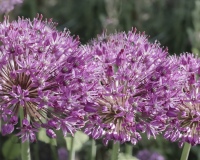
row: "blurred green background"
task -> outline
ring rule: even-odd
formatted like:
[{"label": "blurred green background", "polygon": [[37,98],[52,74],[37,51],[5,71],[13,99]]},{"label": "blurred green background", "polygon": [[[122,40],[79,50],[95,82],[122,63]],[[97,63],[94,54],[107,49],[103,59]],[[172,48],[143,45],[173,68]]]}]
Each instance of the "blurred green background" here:
[{"label": "blurred green background", "polygon": [[126,31],[131,30],[132,27],[136,27],[141,32],[145,31],[146,34],[150,35],[150,40],[153,41],[157,39],[164,46],[168,46],[170,54],[174,53],[178,54],[182,52],[190,52],[193,45],[198,48],[196,43],[200,38],[198,32],[200,29],[200,17],[199,19],[200,7],[199,0],[25,0],[23,4],[10,13],[14,19],[18,16],[22,16],[31,18],[35,17],[37,13],[42,13],[45,17],[54,19],[54,21],[58,22],[58,29],[61,30],[66,27],[73,33],[71,34],[79,35],[83,44],[100,34],[105,30],[109,32],[122,31]]},{"label": "blurred green background", "polygon": [[[54,21],[58,23],[57,29],[62,30],[67,27],[73,35],[79,35],[81,42],[84,44],[88,42],[107,29],[108,34],[117,31],[127,31],[134,27],[150,36],[148,40],[152,41],[159,40],[163,47],[168,47],[170,54],[179,54],[185,52],[194,52],[195,54],[199,54],[200,48],[200,0],[25,0],[24,3],[18,6],[12,11],[9,14],[12,20],[17,18],[19,16],[23,16],[27,18],[31,18],[35,17],[37,13],[42,13],[45,18],[53,18]],[[124,143],[121,148],[122,153],[131,150],[133,155],[136,155],[138,151],[145,148],[160,153],[168,160],[176,160],[180,159],[181,150],[176,143],[169,142],[160,137],[155,140],[153,139],[149,141],[145,136],[140,143],[133,147]],[[62,147],[66,147],[66,141],[60,136],[57,140],[57,146],[51,145],[53,141],[43,135],[43,131],[41,131],[38,142],[31,144],[31,151],[33,160],[41,159],[42,160],[54,160],[58,153],[57,150]],[[0,159],[2,160],[19,159],[19,141],[11,135],[4,137],[0,136],[0,143],[2,150],[0,153]],[[79,135],[79,140],[77,140],[78,147],[76,155],[77,160],[88,160],[90,156],[92,142],[86,135]],[[103,146],[102,141],[100,140],[96,141],[97,151],[96,160],[109,160],[111,146],[111,142],[107,147]],[[189,160],[200,160],[200,146],[192,147]]]}]

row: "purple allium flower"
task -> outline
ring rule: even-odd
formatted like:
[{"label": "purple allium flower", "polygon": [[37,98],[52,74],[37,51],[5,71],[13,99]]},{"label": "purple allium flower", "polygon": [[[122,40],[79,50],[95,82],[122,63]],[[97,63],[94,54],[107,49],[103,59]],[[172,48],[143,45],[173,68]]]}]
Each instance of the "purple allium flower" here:
[{"label": "purple allium flower", "polygon": [[173,72],[180,75],[179,80],[177,77],[177,81],[181,81],[181,88],[179,87],[180,92],[179,94],[179,98],[180,100],[169,108],[167,112],[167,116],[169,117],[169,124],[166,131],[164,135],[164,137],[174,142],[175,141],[179,141],[179,146],[182,147],[183,143],[186,142],[191,143],[189,144],[195,145],[200,144],[200,99],[199,101],[200,95],[200,81],[199,77],[200,73],[200,59],[191,54],[187,53],[188,54],[182,54],[179,58],[176,64],[180,67]]},{"label": "purple allium flower", "polygon": [[139,151],[136,156],[139,160],[165,160],[165,158],[161,155],[159,153],[150,151],[146,149]]},{"label": "purple allium flower", "polygon": [[0,13],[7,13],[14,9],[14,6],[18,4],[20,4],[24,1],[22,0],[0,0]]},{"label": "purple allium flower", "polygon": [[127,33],[118,33],[109,36],[105,35],[101,36],[89,46],[82,47],[86,54],[91,55],[91,59],[87,61],[86,69],[89,75],[85,79],[89,84],[86,90],[87,98],[84,110],[87,112],[88,119],[85,129],[85,133],[96,139],[99,138],[103,138],[105,144],[107,144],[109,140],[114,140],[122,142],[129,141],[135,144],[141,139],[140,132],[146,132],[148,138],[157,134],[165,128],[165,116],[163,110],[162,104],[159,98],[165,90],[165,83],[167,80],[170,73],[168,65],[166,62],[167,51],[160,47],[159,43],[155,42],[154,44],[148,42],[146,35],[136,33],[136,29]]},{"label": "purple allium flower", "polygon": [[[71,87],[74,83],[70,81],[77,76],[71,73],[77,71],[82,67],[75,67],[70,61],[74,58],[79,64],[78,57],[82,56],[78,52],[79,39],[74,40],[70,35],[69,31],[57,32],[54,24],[51,19],[43,21],[42,19],[42,15],[37,15],[39,16],[32,21],[28,19],[19,18],[18,21],[9,22],[7,18],[0,25],[0,108],[0,117],[3,121],[2,130],[3,135],[9,134],[13,132],[15,128],[21,130],[18,134],[24,141],[28,140],[33,141],[37,140],[35,134],[38,130],[41,127],[45,128],[48,136],[55,138],[56,136],[54,130],[62,129],[65,136],[66,136],[67,132],[72,133],[76,130],[77,127],[81,127],[83,123],[83,110],[79,109],[79,104],[75,101],[77,96],[74,92],[75,88]],[[22,126],[17,126],[20,109],[23,113],[23,119],[20,119]],[[64,77],[63,74],[70,67],[70,71]],[[63,79],[68,82],[68,85],[63,85]]]}]

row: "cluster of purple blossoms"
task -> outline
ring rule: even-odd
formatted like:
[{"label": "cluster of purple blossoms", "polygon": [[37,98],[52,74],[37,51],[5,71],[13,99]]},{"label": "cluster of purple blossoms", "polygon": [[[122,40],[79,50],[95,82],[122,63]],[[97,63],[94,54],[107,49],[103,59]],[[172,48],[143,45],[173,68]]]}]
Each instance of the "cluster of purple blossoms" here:
[{"label": "cluster of purple blossoms", "polygon": [[179,146],[182,147],[185,142],[187,142],[193,145],[195,145],[200,144],[200,103],[199,99],[200,95],[200,81],[199,77],[200,73],[200,59],[191,54],[187,53],[186,54],[182,54],[178,59],[177,57],[177,63],[179,67],[175,72],[174,74],[179,74],[179,79],[176,80],[182,83],[180,83],[181,88],[179,88],[179,101],[178,101],[173,105],[172,105],[168,108],[167,115],[169,118],[169,120],[167,124],[168,126],[165,132],[164,137],[174,142],[175,141],[179,141]]},{"label": "cluster of purple blossoms", "polygon": [[179,57],[173,56],[168,56],[167,50],[162,48],[158,42],[150,43],[145,34],[137,33],[135,29],[126,33],[123,32],[110,35],[103,34],[89,44],[84,46],[79,46],[79,38],[74,39],[67,30],[60,32],[55,29],[56,24],[49,20],[42,20],[42,16],[38,15],[32,22],[28,19],[20,18],[16,21],[10,22],[7,17],[0,25],[0,118],[2,121],[2,135],[10,134],[16,129],[20,131],[16,134],[21,137],[23,142],[29,140],[32,142],[36,140],[36,134],[40,128],[45,128],[48,136],[54,138],[56,137],[55,130],[61,129],[65,137],[69,133],[73,134],[78,129],[84,127],[84,132],[95,139],[102,138],[105,145],[110,140],[118,141],[122,143],[129,141],[135,145],[141,138],[141,133],[146,133],[148,138],[152,135],[155,139],[157,134],[164,133],[164,137],[172,141],[179,141],[181,147],[185,141],[193,145],[200,144],[200,103],[199,99],[200,95],[200,59],[190,54],[184,54]]},{"label": "cluster of purple blossoms", "polygon": [[87,113],[87,120],[85,128],[85,133],[92,136],[94,139],[103,138],[104,144],[107,144],[109,140],[120,141],[121,143],[129,141],[135,145],[141,138],[141,133],[146,133],[148,137],[152,136],[154,137],[165,129],[166,115],[163,105],[167,103],[166,97],[171,95],[168,93],[169,87],[167,86],[170,76],[171,78],[171,66],[167,58],[168,52],[159,46],[161,45],[156,42],[152,44],[148,40],[145,34],[136,33],[134,29],[127,34],[125,33],[119,33],[107,36],[106,34],[99,36],[97,40],[93,41],[91,45],[83,47],[83,52],[92,56],[86,65],[87,71],[91,76],[89,86],[87,90],[87,101],[84,109]]},{"label": "cluster of purple blossoms", "polygon": [[14,6],[18,4],[20,4],[24,1],[22,0],[0,0],[0,13],[7,13],[14,9]]},{"label": "cluster of purple blossoms", "polygon": [[146,149],[142,150],[141,150],[137,153],[136,157],[140,160],[165,160],[165,158],[161,155],[159,153],[150,151]]},{"label": "cluster of purple blossoms", "polygon": [[[80,98],[79,83],[75,82],[75,79],[79,79],[79,73],[82,69],[78,64],[82,62],[82,56],[78,51],[79,39],[74,39],[70,35],[69,31],[58,32],[55,28],[55,24],[51,20],[42,20],[42,15],[38,15],[38,17],[31,21],[29,19],[19,18],[18,21],[9,22],[8,18],[5,18],[4,22],[0,24],[0,117],[2,120],[2,136],[13,132],[15,127],[19,131],[17,135],[21,137],[23,141],[29,140],[32,142],[36,140],[35,134],[41,127],[46,129],[46,134],[52,138],[56,138],[55,130],[62,129],[64,136],[68,133],[74,133],[76,129],[83,126],[83,110],[78,102],[78,98]],[[17,123],[21,122],[21,126]]]}]

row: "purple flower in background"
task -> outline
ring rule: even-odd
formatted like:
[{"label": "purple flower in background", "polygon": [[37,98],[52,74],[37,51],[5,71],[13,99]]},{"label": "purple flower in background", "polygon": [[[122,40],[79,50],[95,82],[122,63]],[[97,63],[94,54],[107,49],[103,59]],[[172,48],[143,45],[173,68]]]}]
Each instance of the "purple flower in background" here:
[{"label": "purple flower in background", "polygon": [[61,160],[68,160],[68,153],[66,149],[67,148],[61,147],[63,148],[59,148],[58,151],[58,159]]},{"label": "purple flower in background", "polygon": [[159,153],[150,151],[146,149],[139,151],[136,156],[139,160],[165,160],[165,158],[161,155]]},{"label": "purple flower in background", "polygon": [[179,141],[179,146],[182,147],[182,145],[186,142],[191,143],[189,144],[195,145],[200,144],[200,99],[199,101],[200,95],[200,81],[199,77],[200,73],[200,59],[191,54],[187,53],[180,56],[177,62],[177,64],[179,67],[175,72],[181,75],[183,77],[178,80],[177,78],[177,81],[181,81],[181,93],[179,93],[179,97],[180,101],[179,101],[170,107],[167,112],[167,116],[169,117],[169,124],[166,131],[165,132],[164,137],[174,142],[175,141]]},{"label": "purple flower in background", "polygon": [[7,13],[14,9],[14,6],[18,4],[20,4],[24,1],[22,0],[0,0],[0,13]]},{"label": "purple flower in background", "polygon": [[107,144],[109,140],[113,140],[122,142],[130,141],[135,145],[141,138],[140,133],[146,133],[149,138],[157,134],[165,129],[165,113],[162,106],[165,102],[161,98],[165,99],[166,86],[170,76],[170,65],[166,60],[167,51],[160,47],[159,43],[155,42],[154,44],[148,42],[146,35],[136,33],[136,29],[127,33],[117,33],[109,36],[105,35],[100,36],[97,40],[93,41],[91,45],[82,47],[83,52],[90,55],[91,59],[87,61],[86,67],[87,73],[84,80],[88,81],[88,86],[85,90],[88,98],[85,101],[85,110],[87,113],[88,120],[85,128],[85,133],[96,139],[99,138],[103,138],[105,144]]},{"label": "purple flower in background", "polygon": [[[70,80],[77,77],[72,72],[78,72],[79,68],[73,66],[72,64],[68,63],[69,59],[77,58],[77,63],[79,62],[77,57],[81,55],[77,51],[79,43],[78,39],[74,40],[70,35],[69,31],[57,32],[55,26],[51,19],[43,21],[42,19],[42,15],[37,15],[39,16],[32,21],[28,19],[19,18],[18,21],[9,22],[7,18],[0,25],[0,108],[0,117],[2,120],[2,135],[11,134],[16,127],[20,132],[17,135],[21,137],[23,141],[29,140],[33,142],[36,138],[35,134],[41,126],[46,129],[46,134],[54,139],[56,136],[54,130],[62,129],[65,136],[68,132],[73,134],[77,127],[82,127],[83,123],[83,111],[79,108],[79,104],[74,104],[77,96],[73,93],[73,87],[70,88]],[[71,71],[64,77],[65,81],[69,80],[67,85],[64,86],[60,84],[63,78],[63,73],[66,69],[67,64]],[[19,114],[21,111],[23,119],[20,119],[22,125],[21,127],[17,127]],[[67,102],[66,98],[66,93],[69,98]]]}]

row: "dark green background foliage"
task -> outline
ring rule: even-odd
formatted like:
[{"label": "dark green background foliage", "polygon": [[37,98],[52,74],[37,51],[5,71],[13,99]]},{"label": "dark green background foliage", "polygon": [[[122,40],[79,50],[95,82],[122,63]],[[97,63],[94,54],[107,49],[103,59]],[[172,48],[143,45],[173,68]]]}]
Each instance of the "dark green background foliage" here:
[{"label": "dark green background foliage", "polygon": [[[132,27],[136,27],[138,31],[144,32],[151,37],[149,37],[150,41],[159,40],[163,47],[168,47],[170,54],[179,54],[183,52],[194,52],[198,55],[200,49],[199,45],[200,37],[200,4],[199,0],[25,0],[21,6],[17,6],[13,12],[9,13],[11,19],[17,19],[18,16],[23,16],[29,18],[35,17],[37,13],[42,13],[45,18],[53,18],[54,21],[58,23],[57,29],[62,30],[65,28],[69,29],[73,35],[79,35],[81,42],[84,44],[88,42],[99,34],[106,30],[110,33],[117,31],[126,31],[131,30]],[[147,140],[145,136],[140,143],[133,147],[133,156],[140,150],[144,148],[159,152],[165,156],[167,160],[178,160],[180,157],[181,151],[178,147],[177,143],[172,143],[165,140],[160,136],[155,140]],[[43,160],[53,160],[57,153],[55,151],[61,146],[66,147],[66,144],[61,134],[57,140],[57,146],[49,145],[53,142],[47,138],[49,137],[39,138],[38,142],[31,144],[31,153],[34,160],[40,159]],[[20,159],[19,150],[20,141],[11,135],[4,137],[0,136],[0,144],[2,149],[0,153],[0,159]],[[79,143],[79,150],[77,150],[77,159],[82,160],[88,160],[90,154],[91,140],[77,142]],[[98,139],[97,144],[97,153],[96,160],[109,160],[111,146],[111,142],[107,147],[103,146],[102,141]],[[192,147],[189,160],[200,160],[200,146]],[[125,152],[126,148],[125,144],[123,144],[120,150]],[[81,141],[83,137],[79,136]],[[9,150],[13,151],[8,153]],[[44,134],[41,131],[40,134]]]},{"label": "dark green background foliage", "polygon": [[[150,40],[153,41],[157,39],[164,46],[168,46],[170,54],[176,53],[178,54],[182,52],[191,51],[191,40],[189,38],[188,29],[193,29],[194,24],[192,12],[195,10],[195,0],[146,0],[25,0],[22,6],[18,7],[12,14],[15,19],[18,15],[33,18],[38,13],[42,13],[45,17],[55,19],[53,20],[59,23],[57,28],[61,30],[66,27],[74,34],[80,36],[82,42],[85,43],[94,38],[97,34],[101,34],[104,30],[108,30],[108,32],[123,31],[131,30],[132,27],[136,27],[141,32],[145,31],[146,34],[150,35]],[[198,22],[198,19],[194,20]]]}]

